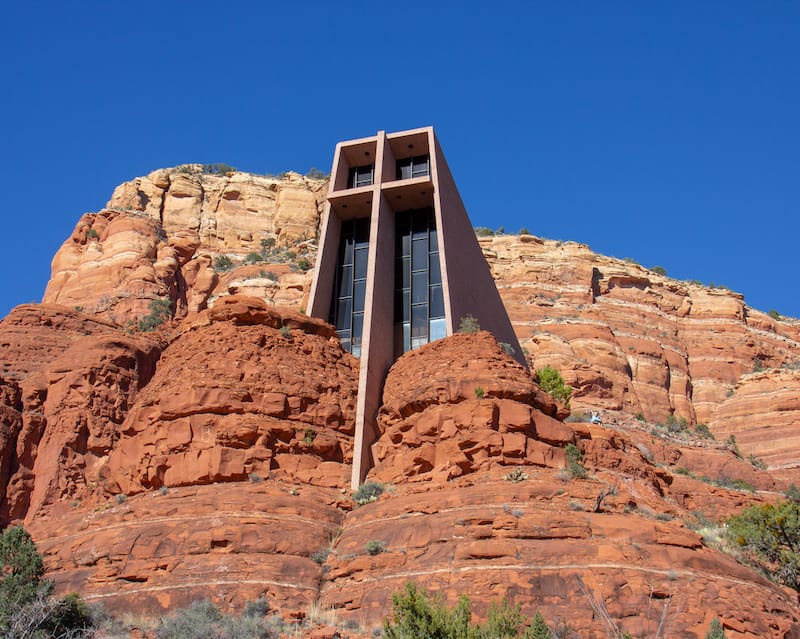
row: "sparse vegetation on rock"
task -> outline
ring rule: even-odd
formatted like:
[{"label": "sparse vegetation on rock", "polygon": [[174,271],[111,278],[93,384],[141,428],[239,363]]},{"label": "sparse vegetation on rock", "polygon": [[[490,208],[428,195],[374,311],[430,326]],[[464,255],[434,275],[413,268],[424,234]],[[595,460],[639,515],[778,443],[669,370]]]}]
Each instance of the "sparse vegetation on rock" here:
[{"label": "sparse vegetation on rock", "polygon": [[573,390],[571,386],[565,384],[563,378],[558,370],[550,366],[546,366],[536,371],[535,380],[538,385],[553,398],[564,403],[568,402]]}]

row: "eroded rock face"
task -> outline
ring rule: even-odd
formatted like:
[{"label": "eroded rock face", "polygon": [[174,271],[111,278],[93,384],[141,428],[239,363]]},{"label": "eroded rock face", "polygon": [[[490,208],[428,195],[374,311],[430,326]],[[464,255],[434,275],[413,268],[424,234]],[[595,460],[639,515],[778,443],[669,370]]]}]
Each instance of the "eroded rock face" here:
[{"label": "eroded rock face", "polygon": [[[671,279],[635,264],[593,253],[589,247],[571,242],[562,243],[524,235],[481,238],[480,242],[518,336],[536,370],[550,364],[575,388],[571,405],[574,410],[603,408],[641,414],[651,422],[663,422],[670,414],[687,419],[690,424],[707,423],[721,436],[736,432],[725,412],[718,413],[731,395],[747,393],[745,381],[755,368],[771,369],[782,384],[784,371],[796,366],[800,358],[800,321],[788,319],[779,321],[746,306],[740,293]],[[742,452],[777,461],[797,454],[794,442],[784,440],[780,429],[751,448],[752,437],[742,430]],[[768,395],[760,405],[753,395],[742,401],[750,410],[748,429],[764,432],[773,425]]]},{"label": "eroded rock face", "polygon": [[[470,595],[477,613],[485,614],[488,606],[506,596],[531,615],[538,609],[548,618],[566,620],[581,637],[604,638],[608,630],[593,611],[586,592],[601,601],[620,628],[634,636],[655,636],[664,607],[669,637],[703,637],[713,617],[723,618],[729,637],[794,637],[800,629],[796,596],[764,580],[725,555],[704,546],[701,537],[676,519],[664,521],[648,509],[661,499],[642,485],[601,470],[596,479],[561,482],[550,469],[527,467],[528,479],[515,483],[502,480],[498,473],[483,473],[424,488],[419,484],[399,486],[394,493],[357,509],[346,518],[341,536],[326,564],[327,570],[321,593],[323,604],[336,608],[343,617],[378,619],[386,612],[386,602],[411,579],[432,592],[441,593],[452,606],[460,594]],[[596,513],[597,497],[611,481],[617,482],[617,492],[604,500]],[[380,541],[383,551],[375,555],[367,551]]]},{"label": "eroded rock face", "polygon": [[293,312],[280,314],[254,298],[228,297],[211,309],[189,319],[162,356],[154,379],[140,395],[120,428],[120,438],[102,473],[107,492],[131,494],[164,486],[182,486],[276,476],[321,486],[346,487],[352,460],[357,361],[343,350],[330,325]]},{"label": "eroded rock face", "polygon": [[742,450],[759,458],[780,476],[789,478],[796,483],[800,478],[797,452],[800,448],[800,370],[761,371],[744,376],[740,379],[731,395],[717,409],[710,426],[719,437],[727,438],[733,435]]},{"label": "eroded rock face", "polygon": [[[233,294],[257,295],[275,304],[302,306],[310,274],[291,271],[290,265],[307,267],[313,262],[316,248],[313,243],[328,183],[290,173],[278,179],[239,173],[222,176],[200,174],[199,167],[191,166],[184,171],[168,168],[118,186],[104,211],[85,214],[54,258],[51,278],[42,301],[72,307],[110,320],[122,326],[134,326],[150,312],[151,300],[169,300],[173,314],[179,317],[205,309],[218,297]],[[272,242],[286,250],[266,249],[262,242]],[[231,260],[220,268],[219,259]],[[290,248],[295,257],[286,257]]]},{"label": "eroded rock face", "polygon": [[432,480],[446,481],[455,477],[500,465],[528,463],[557,467],[564,466],[563,446],[575,439],[574,431],[552,416],[558,414],[559,406],[533,382],[528,371],[504,352],[489,332],[459,334],[427,345],[400,358],[388,373],[378,424],[380,435],[373,447],[375,466],[369,476],[384,481]]}]

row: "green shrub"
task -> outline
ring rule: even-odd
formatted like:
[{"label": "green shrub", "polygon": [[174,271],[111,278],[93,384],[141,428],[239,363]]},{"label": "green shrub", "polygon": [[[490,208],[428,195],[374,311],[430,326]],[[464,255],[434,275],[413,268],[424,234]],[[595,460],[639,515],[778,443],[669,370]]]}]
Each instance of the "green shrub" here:
[{"label": "green shrub", "polygon": [[714,440],[715,438],[713,434],[707,425],[708,424],[700,423],[695,426],[695,433],[699,436],[708,439]]},{"label": "green shrub", "polygon": [[514,348],[510,343],[504,342],[498,342],[498,343],[505,353],[511,357],[514,357],[515,353],[515,349]]},{"label": "green shrub", "polygon": [[263,261],[263,257],[260,253],[256,252],[251,252],[244,258],[244,262],[249,265],[256,264]]},{"label": "green shrub", "polygon": [[774,504],[755,505],[728,519],[725,534],[726,538],[740,553],[740,557],[747,563],[753,564],[773,580],[796,590],[800,590],[800,504],[792,501],[787,501]]},{"label": "green shrub", "polygon": [[491,229],[487,227],[475,227],[474,229],[476,236],[481,237],[494,236],[495,232]]},{"label": "green shrub", "polygon": [[726,639],[726,635],[724,631],[723,627],[719,619],[716,618],[712,620],[708,633],[706,635],[705,639]]},{"label": "green shrub", "polygon": [[320,565],[324,564],[331,552],[329,549],[324,549],[322,550],[316,551],[311,554],[310,557],[314,562]]},{"label": "green shrub", "polygon": [[478,320],[472,314],[468,314],[460,318],[459,327],[459,333],[474,333],[480,331],[480,326]]},{"label": "green shrub", "polygon": [[288,339],[291,337],[291,330],[289,326],[284,325],[280,327],[279,332],[279,333],[283,338]]},{"label": "green shrub", "polygon": [[227,272],[233,268],[233,263],[230,257],[226,255],[221,255],[216,257],[213,263],[213,269],[217,272]]},{"label": "green shrub", "polygon": [[93,228],[89,228],[86,234],[86,238],[89,239],[98,239],[99,237],[99,233]]},{"label": "green shrub", "polygon": [[[770,317],[775,320],[780,320],[781,316],[775,309],[771,309],[768,313],[769,317]],[[88,233],[87,236],[88,238]]]},{"label": "green shrub", "polygon": [[365,546],[366,552],[370,555],[376,555],[380,554],[384,552],[386,548],[385,542],[378,540],[373,539],[367,542]]},{"label": "green shrub", "polygon": [[360,485],[353,495],[353,499],[357,505],[363,505],[375,501],[385,490],[385,486],[379,482],[367,481]]},{"label": "green shrub", "polygon": [[307,427],[304,432],[303,441],[306,445],[312,445],[318,433],[311,427]]},{"label": "green shrub", "polygon": [[654,266],[650,268],[651,271],[663,276],[667,276],[667,272],[665,268],[660,266]]},{"label": "green shrub", "polygon": [[91,626],[92,621],[86,606],[77,594],[70,594],[60,600],[52,598],[53,585],[51,581],[42,579],[44,572],[43,560],[28,532],[20,526],[13,526],[0,533],[0,636],[24,639],[60,639],[68,637],[75,639],[84,636],[83,630]]},{"label": "green shrub", "polygon": [[305,177],[316,180],[324,180],[329,178],[329,174],[323,172],[312,166],[306,174]]},{"label": "green shrub", "polygon": [[538,385],[555,400],[567,403],[573,390],[571,386],[565,384],[561,374],[554,368],[550,366],[545,367],[535,372],[535,380]]},{"label": "green shrub", "polygon": [[519,231],[518,235],[529,235],[531,234],[527,227],[522,227]]},{"label": "green shrub", "polygon": [[432,597],[425,591],[408,582],[403,593],[395,593],[392,597],[392,619],[384,619],[384,639],[550,639],[553,635],[539,612],[532,622],[521,613],[519,605],[512,605],[505,599],[499,604],[491,604],[485,624],[472,624],[470,598],[462,594],[454,608],[449,608],[440,597]]},{"label": "green shrub", "polygon": [[768,466],[765,462],[754,454],[750,454],[748,457],[748,460],[753,467],[760,470],[767,470]]},{"label": "green shrub", "polygon": [[784,496],[788,499],[794,502],[800,503],[800,489],[792,482],[789,487],[784,492]]},{"label": "green shrub", "polygon": [[566,469],[573,478],[585,478],[587,475],[586,469],[582,464],[583,455],[579,448],[573,444],[569,443],[565,448],[566,460],[567,464]]},{"label": "green shrub", "polygon": [[19,526],[13,526],[5,530],[0,536],[0,624],[9,617],[16,607],[20,607],[33,600],[43,585],[42,580],[44,573],[43,561],[29,533],[23,528]]},{"label": "green shrub", "polygon": [[307,258],[302,258],[297,261],[297,265],[298,269],[304,272],[308,271],[312,268],[312,264]]},{"label": "green shrub", "polygon": [[138,321],[137,327],[140,332],[149,332],[154,330],[171,318],[172,312],[172,301],[163,297],[162,299],[155,299],[151,300],[149,305],[150,313]]},{"label": "green shrub", "polygon": [[210,164],[203,164],[201,168],[203,173],[208,174],[223,175],[234,172],[237,170],[235,167],[228,165],[224,163],[212,163]]},{"label": "green shrub", "polygon": [[484,397],[484,390],[482,387],[478,386],[474,388],[474,393],[476,398],[479,399],[483,399]]},{"label": "green shrub", "polygon": [[217,638],[223,617],[219,609],[207,600],[193,602],[186,608],[182,609],[163,619],[160,626],[156,632],[157,639],[210,639]]}]

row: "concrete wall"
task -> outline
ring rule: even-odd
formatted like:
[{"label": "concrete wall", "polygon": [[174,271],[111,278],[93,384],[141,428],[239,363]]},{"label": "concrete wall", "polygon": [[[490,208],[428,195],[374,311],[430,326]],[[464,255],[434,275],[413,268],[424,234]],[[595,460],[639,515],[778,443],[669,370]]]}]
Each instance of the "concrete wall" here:
[{"label": "concrete wall", "polygon": [[470,314],[478,319],[481,328],[492,332],[498,341],[510,344],[514,350],[514,357],[527,367],[527,363],[475,234],[440,146],[436,141],[433,145],[435,153],[432,169],[434,173],[434,183],[438,185],[434,196],[438,214],[440,254],[446,299],[445,309],[451,313],[447,318],[449,335],[458,330],[461,318]]}]

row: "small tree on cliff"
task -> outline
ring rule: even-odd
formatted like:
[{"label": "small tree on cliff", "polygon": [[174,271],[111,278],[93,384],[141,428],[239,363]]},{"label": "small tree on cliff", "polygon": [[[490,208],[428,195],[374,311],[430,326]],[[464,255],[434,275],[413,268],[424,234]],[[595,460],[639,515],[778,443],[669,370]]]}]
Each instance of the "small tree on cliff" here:
[{"label": "small tree on cliff", "polygon": [[76,639],[82,636],[82,630],[92,624],[87,608],[78,595],[72,594],[61,600],[52,599],[53,582],[43,579],[44,571],[43,561],[29,533],[19,526],[7,528],[0,536],[0,635],[5,639],[38,639],[42,638],[57,639]]},{"label": "small tree on cliff", "polygon": [[563,378],[558,370],[548,365],[541,369],[536,371],[535,378],[536,383],[547,393],[556,400],[567,403],[573,390],[571,386],[565,384]]},{"label": "small tree on cliff", "polygon": [[20,526],[14,526],[5,530],[0,536],[0,624],[9,617],[11,613],[33,600],[41,589],[53,589],[49,582],[42,582],[44,571],[43,561],[29,533]]},{"label": "small tree on cliff", "polygon": [[723,627],[719,619],[715,618],[711,623],[710,627],[705,639],[726,639],[726,635],[724,631]]}]

